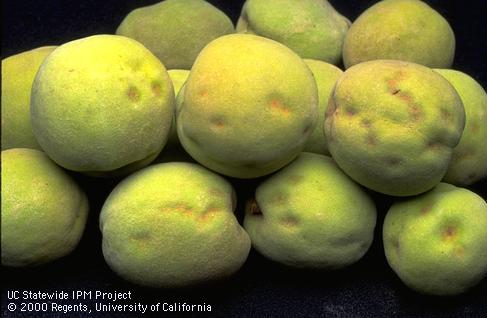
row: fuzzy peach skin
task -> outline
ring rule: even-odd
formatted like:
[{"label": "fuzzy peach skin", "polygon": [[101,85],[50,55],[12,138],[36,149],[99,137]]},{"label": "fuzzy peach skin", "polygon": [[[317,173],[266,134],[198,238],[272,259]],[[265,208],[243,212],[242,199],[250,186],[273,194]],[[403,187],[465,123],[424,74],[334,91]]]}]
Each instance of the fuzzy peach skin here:
[{"label": "fuzzy peach skin", "polygon": [[230,184],[220,176],[197,164],[173,162],[153,165],[136,172],[122,181],[111,193],[103,206],[100,216],[100,228],[103,235],[103,254],[110,268],[126,280],[139,285],[164,288],[191,286],[228,277],[237,271],[244,263],[250,250],[250,239],[233,214],[236,204],[235,192]]},{"label": "fuzzy peach skin", "polygon": [[71,253],[78,245],[85,228],[89,207],[88,201],[84,192],[65,171],[48,158],[46,154],[39,150],[23,148],[14,148],[2,151],[1,158],[2,167],[1,172],[2,179],[1,190],[2,195],[1,206],[1,235],[2,265],[18,267],[41,265],[58,259]]},{"label": "fuzzy peach skin", "polygon": [[140,42],[157,56],[167,69],[190,69],[199,53],[207,43],[226,34],[235,33],[235,29],[231,20],[220,10],[207,1],[199,0],[166,0],[151,5],[135,9],[127,15],[117,29],[115,34],[127,36]]},{"label": "fuzzy peach skin", "polygon": [[184,100],[178,114],[177,122],[178,134],[181,144],[192,157],[205,166],[224,175],[241,178],[254,178],[274,172],[293,160],[303,149],[316,124],[317,116],[318,92],[312,73],[301,58],[288,48],[278,42],[255,35],[245,34],[234,34],[221,37],[208,44],[198,57],[194,65],[184,88]]},{"label": "fuzzy peach skin", "polygon": [[402,281],[410,288],[420,293],[435,295],[456,295],[464,292],[478,283],[487,275],[487,204],[480,196],[468,190],[444,183],[440,183],[433,190],[418,196],[393,204],[386,215],[383,228],[383,237],[385,254],[389,264]]},{"label": "fuzzy peach skin", "polygon": [[162,63],[148,50],[141,44],[129,38],[115,35],[96,35],[63,44],[53,51],[42,64],[33,83],[31,102],[31,117],[33,130],[37,140],[46,153],[58,164],[67,169],[100,176],[127,173],[146,165],[157,156],[166,143],[174,114],[175,97],[171,81]]},{"label": "fuzzy peach skin", "polygon": [[459,142],[465,125],[465,113],[461,99],[451,84],[435,71],[419,64],[390,60],[377,60],[358,64],[350,68],[338,79],[325,116],[325,131],[329,149],[337,164],[353,179],[372,190],[395,196],[405,196],[419,194],[432,188],[441,181],[447,170],[452,156],[453,150]]},{"label": "fuzzy peach skin", "polygon": [[415,0],[385,0],[377,3],[366,10],[353,22],[344,40],[343,53],[343,60],[346,68],[365,61],[380,59],[391,59],[408,61],[436,68],[450,68],[453,62],[455,51],[455,35],[448,22],[436,11],[423,1]]},{"label": "fuzzy peach skin", "polygon": [[487,176],[487,94],[482,86],[474,79],[468,75],[459,71],[443,69],[437,69],[436,71],[446,78],[455,88],[460,96],[464,105],[466,114],[466,121],[465,128],[459,143],[455,148],[453,152],[453,156],[446,175],[443,180],[446,182],[458,185],[469,185],[474,183]]},{"label": "fuzzy peach skin", "polygon": [[28,148],[41,150],[41,148],[36,140],[32,131],[30,112],[30,101],[32,84],[36,74],[42,62],[56,47],[54,46],[45,46],[10,56],[2,60],[1,93],[1,146],[2,150],[13,148]]},{"label": "fuzzy peach skin", "polygon": [[343,41],[351,22],[335,10],[331,4],[325,0],[247,0],[244,5],[239,19],[237,23],[237,32],[242,33],[255,34],[275,40],[289,47],[303,58],[320,60],[337,65],[341,60]]}]

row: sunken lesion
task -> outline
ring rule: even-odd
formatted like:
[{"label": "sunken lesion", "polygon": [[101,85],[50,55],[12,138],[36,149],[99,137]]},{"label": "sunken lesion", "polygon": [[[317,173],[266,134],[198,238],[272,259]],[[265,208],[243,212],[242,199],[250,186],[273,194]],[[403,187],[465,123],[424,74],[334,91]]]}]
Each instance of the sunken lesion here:
[{"label": "sunken lesion", "polygon": [[220,130],[224,128],[226,124],[226,123],[222,117],[212,117],[210,120],[211,127],[212,127],[217,130]]},{"label": "sunken lesion", "polygon": [[378,145],[378,138],[376,134],[370,131],[369,132],[366,136],[366,140],[365,141],[366,145],[370,147],[374,147]]},{"label": "sunken lesion", "polygon": [[179,203],[181,204],[170,205],[172,206],[167,206],[163,207],[162,212],[165,213],[178,213],[182,215],[189,216],[187,217],[193,216],[193,208],[183,203]]},{"label": "sunken lesion", "polygon": [[159,81],[155,81],[151,83],[151,89],[152,93],[156,96],[160,96],[162,93],[162,87],[160,82]]},{"label": "sunken lesion", "polygon": [[127,89],[126,93],[130,101],[134,102],[138,102],[140,100],[141,96],[140,90],[135,86],[131,86]]},{"label": "sunken lesion", "polygon": [[408,107],[409,114],[412,120],[417,121],[423,117],[423,113],[420,106],[414,99],[412,95],[408,92],[404,90],[399,87],[400,82],[404,81],[407,77],[405,73],[401,71],[394,73],[394,76],[386,80],[387,88],[388,92],[392,95],[398,98],[402,101],[406,103]]},{"label": "sunken lesion", "polygon": [[283,102],[278,99],[274,98],[276,99],[272,99],[269,103],[269,105],[271,109],[280,113],[284,116],[287,117],[290,115],[291,111]]},{"label": "sunken lesion", "polygon": [[449,225],[445,227],[442,232],[442,237],[444,241],[450,241],[457,237],[458,232],[457,228],[452,225]]},{"label": "sunken lesion", "polygon": [[433,202],[427,202],[427,203],[422,206],[421,206],[420,210],[420,214],[423,215],[429,214],[432,211],[434,204]]},{"label": "sunken lesion", "polygon": [[197,221],[201,222],[205,222],[211,219],[217,215],[220,210],[218,207],[208,207],[206,210],[197,217]]},{"label": "sunken lesion", "polygon": [[283,227],[288,228],[293,228],[299,225],[299,221],[296,217],[289,215],[284,217],[280,220],[280,223]]}]

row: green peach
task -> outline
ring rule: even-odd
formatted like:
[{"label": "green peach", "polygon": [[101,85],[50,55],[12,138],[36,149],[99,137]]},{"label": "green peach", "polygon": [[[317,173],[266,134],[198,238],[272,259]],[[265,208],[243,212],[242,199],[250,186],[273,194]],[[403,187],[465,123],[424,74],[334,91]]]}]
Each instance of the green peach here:
[{"label": "green peach", "polygon": [[465,114],[460,97],[448,81],[436,72],[422,65],[407,62],[388,60],[378,60],[358,64],[347,70],[338,80],[325,116],[325,131],[330,152],[340,167],[357,182],[373,190],[394,196],[405,196],[419,194],[432,188],[441,181],[447,170],[453,150],[459,141],[465,125]]},{"label": "green peach", "polygon": [[152,5],[136,9],[128,14],[117,29],[116,34],[130,37],[140,42],[155,54],[168,69],[190,69],[199,53],[207,43],[221,36],[235,32],[232,22],[224,13],[206,1],[200,0],[167,0]]},{"label": "green peach", "polygon": [[1,93],[1,150],[13,148],[24,148],[41,149],[33,134],[31,125],[30,112],[30,100],[32,84],[36,74],[42,62],[55,48],[54,46],[46,46],[17,54],[3,59],[1,66],[2,70]]},{"label": "green peach", "polygon": [[317,84],[319,100],[318,109],[318,123],[312,133],[303,151],[327,155],[330,155],[327,145],[326,138],[324,131],[324,123],[325,115],[329,99],[332,93],[335,84],[338,78],[342,75],[343,71],[334,65],[322,61],[307,59],[303,59],[312,72]]},{"label": "green peach", "polygon": [[413,198],[393,204],[385,218],[383,229],[384,250],[389,264],[403,282],[409,287],[421,293],[436,295],[453,295],[462,293],[478,283],[487,275],[487,204],[482,198],[469,190],[460,188],[441,182],[434,190]]},{"label": "green peach", "polygon": [[176,115],[181,106],[180,106],[182,102],[182,98],[179,98],[179,94],[189,75],[190,71],[186,70],[175,69],[173,70],[168,70],[168,74],[172,82],[176,99],[175,117],[174,116],[168,141],[168,144],[174,145],[179,143],[176,126]]},{"label": "green peach", "polygon": [[103,254],[108,265],[123,278],[136,284],[154,287],[178,287],[194,285],[226,277],[237,271],[245,261],[250,249],[250,240],[247,234],[239,224],[233,213],[236,203],[235,193],[231,185],[221,177],[196,164],[178,162],[153,165],[133,174],[121,182],[111,193],[103,206],[100,216],[100,226],[103,236]]},{"label": "green peach", "polygon": [[1,235],[2,265],[18,267],[39,265],[56,260],[72,252],[78,244],[83,233],[87,218],[88,210],[88,203],[86,195],[68,175],[42,152],[38,150],[23,148],[15,148],[2,151],[1,158],[2,193],[1,208]]},{"label": "green peach", "polygon": [[443,180],[446,182],[459,185],[470,185],[487,176],[487,124],[487,94],[481,85],[468,75],[459,71],[442,69],[435,70],[446,78],[453,86],[461,97],[466,113],[466,121],[465,128],[459,143],[454,149],[452,158],[447,172]]},{"label": "green peach", "polygon": [[328,1],[322,0],[247,0],[244,5],[237,26],[237,32],[260,35],[280,42],[292,49],[303,58],[322,60],[337,65],[341,60],[343,41],[350,24],[350,21],[337,12]]},{"label": "green peach", "polygon": [[125,173],[138,169],[152,161],[165,145],[173,117],[175,100],[172,85],[165,68],[155,56],[138,42],[125,37],[113,35],[97,35],[66,43],[54,50],[45,60],[41,66],[33,84],[31,103],[31,115],[33,131],[39,143],[47,154],[57,163],[65,168],[94,175]]},{"label": "green peach", "polygon": [[312,73],[300,57],[280,43],[258,36],[246,34],[234,34],[221,37],[213,41],[201,52],[192,69],[185,86],[183,103],[177,118],[178,136],[184,148],[194,159],[209,168],[225,175],[241,178],[253,178],[274,172],[293,160],[302,150],[316,124],[318,95],[316,85]]},{"label": "green peach", "polygon": [[343,49],[343,59],[346,68],[365,61],[380,59],[389,59],[409,61],[435,68],[449,68],[453,62],[455,50],[455,36],[448,22],[436,11],[423,1],[413,0],[385,0],[377,3],[361,14],[352,25],[345,38]]},{"label": "green peach", "polygon": [[340,170],[331,158],[321,155],[303,152],[297,159],[258,186],[253,200],[247,205],[244,226],[250,236],[253,246],[266,257],[292,267],[322,269],[335,269],[347,266],[359,260],[371,246],[376,222],[376,210],[373,202],[361,188]]}]

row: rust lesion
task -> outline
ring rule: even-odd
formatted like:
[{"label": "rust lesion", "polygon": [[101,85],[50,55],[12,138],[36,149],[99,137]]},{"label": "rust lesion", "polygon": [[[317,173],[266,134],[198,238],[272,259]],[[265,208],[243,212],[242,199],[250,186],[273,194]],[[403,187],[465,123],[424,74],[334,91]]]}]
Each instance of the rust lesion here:
[{"label": "rust lesion", "polygon": [[161,83],[160,83],[156,81],[151,83],[151,89],[152,93],[156,96],[160,96],[162,92],[162,90]]},{"label": "rust lesion", "polygon": [[134,86],[130,86],[127,91],[127,93],[126,93],[130,101],[131,100],[132,102],[136,102],[140,100],[140,91]]},{"label": "rust lesion", "polygon": [[421,207],[420,212],[423,215],[428,214],[432,209],[434,204],[431,202],[429,202],[427,203]]},{"label": "rust lesion", "polygon": [[167,206],[165,207],[161,210],[165,213],[171,213],[173,212],[181,214],[187,216],[192,216],[193,214],[193,209],[189,206],[185,204],[175,204],[177,205]]},{"label": "rust lesion", "polygon": [[222,129],[225,125],[225,124],[224,120],[220,117],[215,117],[210,120],[212,127],[218,129]]},{"label": "rust lesion", "polygon": [[406,74],[402,71],[397,71],[392,77],[386,80],[387,85],[389,90],[391,93],[392,94],[397,94],[398,90],[399,91],[401,90],[397,87],[399,83],[399,82],[403,81],[406,77]]},{"label": "rust lesion", "polygon": [[200,222],[205,222],[214,217],[220,210],[219,208],[215,207],[208,207],[203,213],[198,216],[197,220]]},{"label": "rust lesion", "polygon": [[272,99],[269,104],[271,109],[277,111],[281,113],[286,117],[290,115],[290,109],[284,105],[281,101],[277,99]]},{"label": "rust lesion", "polygon": [[446,227],[443,232],[443,240],[447,241],[451,240],[456,237],[457,233],[457,229],[454,226],[450,225]]},{"label": "rust lesion", "polygon": [[299,224],[298,219],[292,216],[287,216],[283,218],[282,217],[280,224],[281,222],[281,225],[287,228],[292,228],[298,225]]},{"label": "rust lesion", "polygon": [[409,113],[411,118],[416,121],[420,119],[423,115],[419,104],[415,102],[413,96],[399,87],[399,83],[406,78],[406,74],[401,71],[396,72],[394,76],[386,81],[388,90],[392,95],[397,97],[408,105],[409,109]]}]

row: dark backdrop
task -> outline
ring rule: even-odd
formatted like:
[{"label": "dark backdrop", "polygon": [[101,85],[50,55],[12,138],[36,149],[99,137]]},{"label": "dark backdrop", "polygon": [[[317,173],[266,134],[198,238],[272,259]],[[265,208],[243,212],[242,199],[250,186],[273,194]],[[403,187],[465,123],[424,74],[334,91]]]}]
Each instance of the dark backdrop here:
[{"label": "dark backdrop", "polygon": [[[101,251],[101,235],[98,229],[98,215],[105,198],[120,180],[99,180],[72,174],[90,196],[91,211],[85,234],[78,248],[71,255],[53,263],[34,269],[2,269],[2,313],[7,315],[5,291],[12,290],[72,291],[77,290],[131,291],[134,296],[132,303],[138,301],[145,304],[161,302],[182,302],[198,304],[204,303],[212,305],[213,310],[210,316],[217,317],[377,317],[412,316],[487,317],[487,279],[467,294],[452,298],[439,298],[421,296],[405,288],[388,266],[383,254],[380,231],[384,215],[391,202],[389,197],[373,194],[379,210],[378,222],[374,244],[364,258],[356,264],[346,269],[329,273],[300,271],[284,268],[265,259],[253,251],[244,267],[233,277],[220,283],[188,290],[165,291],[142,288],[126,283],[115,275],[105,264]],[[99,33],[113,33],[126,14],[135,8],[158,2],[154,1],[95,0],[73,1],[48,0],[40,1],[4,1],[2,3],[2,58],[44,45],[58,45],[71,40]],[[466,72],[478,80],[483,86],[487,88],[487,55],[485,14],[487,7],[484,1],[451,1],[432,0],[426,1],[449,21],[456,34],[457,46],[454,68]],[[331,2],[337,10],[353,21],[360,13],[376,1],[356,0],[343,1],[335,0]],[[231,179],[239,194],[237,214],[241,220],[245,199],[252,195],[253,189],[258,181],[245,181]],[[243,1],[213,0],[209,1],[227,13],[233,21],[237,20]],[[487,198],[487,182],[483,180],[470,188]],[[76,304],[74,300],[62,304]]]}]

